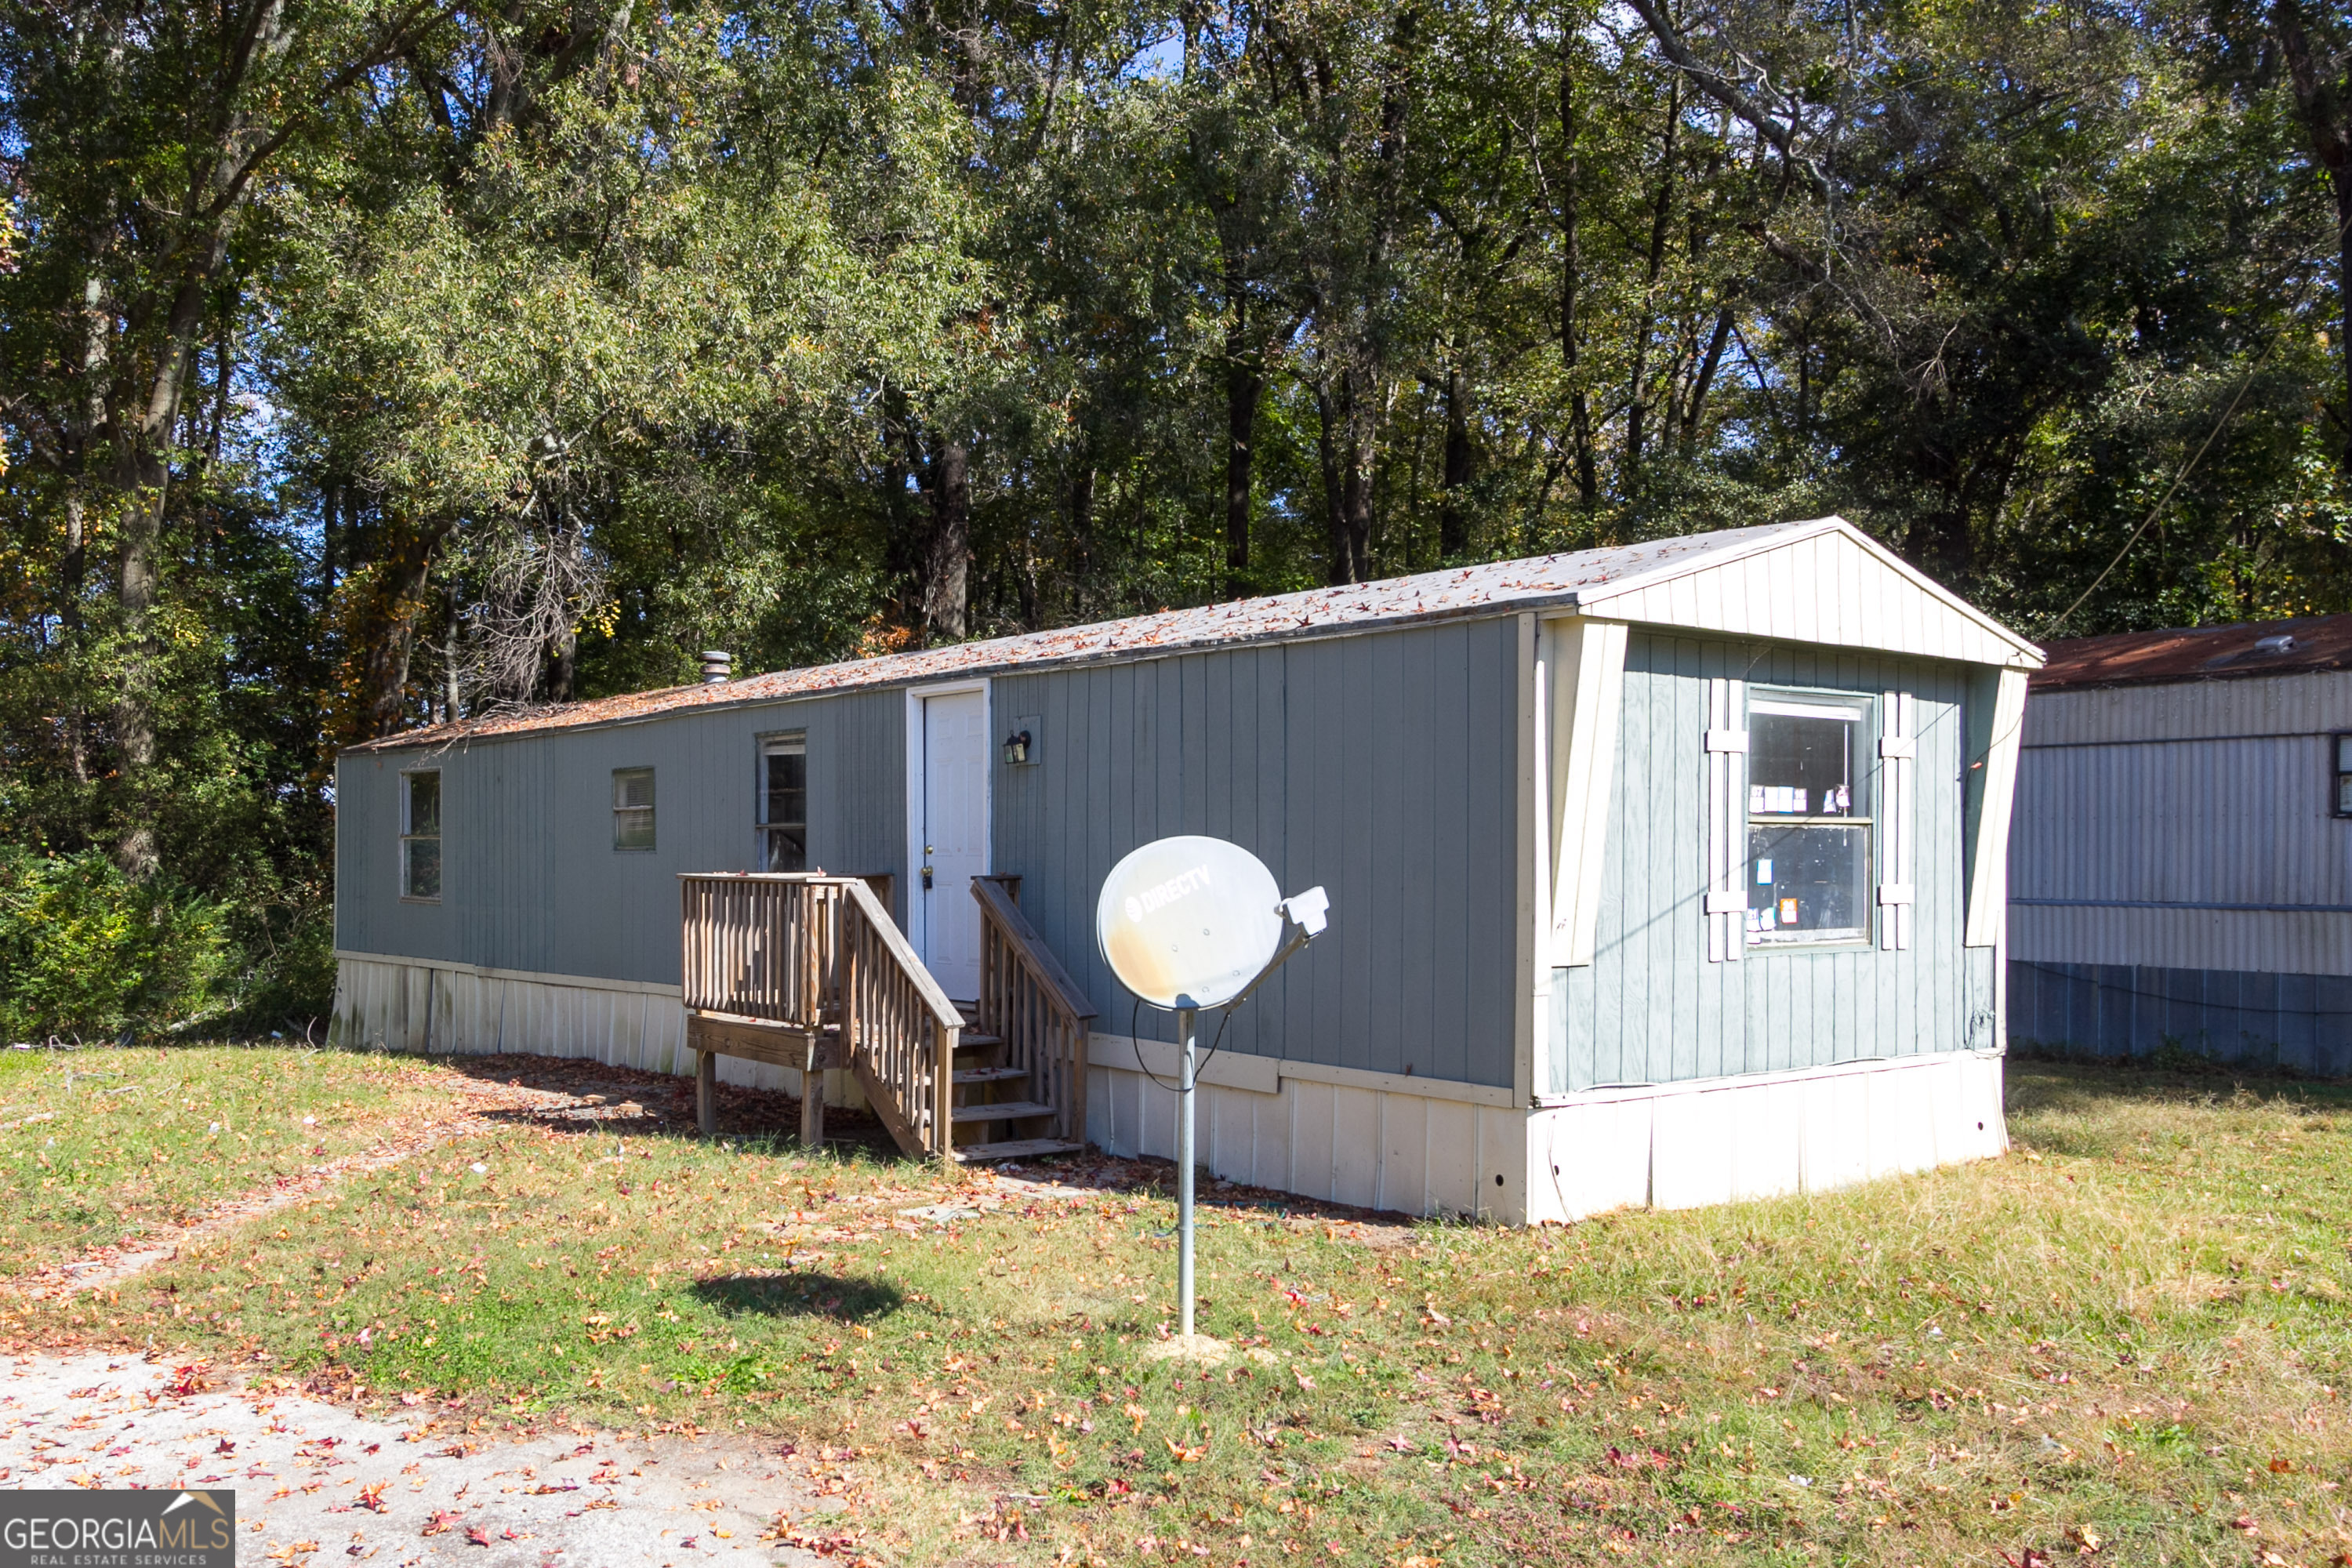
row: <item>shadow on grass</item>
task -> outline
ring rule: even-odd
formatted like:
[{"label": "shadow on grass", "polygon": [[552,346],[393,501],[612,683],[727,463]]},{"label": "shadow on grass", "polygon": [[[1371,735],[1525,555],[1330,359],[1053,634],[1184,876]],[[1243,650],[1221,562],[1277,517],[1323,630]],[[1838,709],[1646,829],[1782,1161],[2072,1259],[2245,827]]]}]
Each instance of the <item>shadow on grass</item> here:
[{"label": "shadow on grass", "polygon": [[897,1312],[905,1303],[904,1294],[895,1286],[877,1279],[800,1271],[758,1271],[723,1275],[696,1282],[689,1293],[704,1303],[730,1317],[812,1317],[854,1323],[877,1320]]},{"label": "shadow on grass", "polygon": [[[515,1054],[487,1056],[434,1054],[426,1058],[479,1083],[531,1090],[552,1098],[540,1107],[487,1111],[484,1120],[546,1127],[558,1131],[632,1139],[698,1140],[694,1082],[690,1078],[604,1063],[594,1059]],[[800,1100],[782,1092],[721,1082],[718,1087],[718,1139],[772,1153],[795,1152]],[[885,1128],[871,1113],[835,1106],[826,1111],[826,1146],[843,1152],[887,1159],[898,1152]]]},{"label": "shadow on grass", "polygon": [[2007,1108],[2011,1114],[2093,1110],[2108,1102],[2205,1105],[2281,1102],[2319,1112],[2352,1110],[2352,1081],[2271,1074],[2222,1065],[2181,1066],[2126,1060],[2078,1062],[2011,1058],[2007,1068]]}]

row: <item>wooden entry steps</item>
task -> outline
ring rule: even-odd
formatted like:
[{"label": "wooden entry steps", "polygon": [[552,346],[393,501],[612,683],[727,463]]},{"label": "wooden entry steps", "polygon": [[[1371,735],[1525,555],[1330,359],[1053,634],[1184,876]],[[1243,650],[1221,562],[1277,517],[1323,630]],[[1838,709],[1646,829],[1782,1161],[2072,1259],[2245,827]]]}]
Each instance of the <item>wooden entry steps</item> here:
[{"label": "wooden entry steps", "polygon": [[[950,1112],[950,1130],[958,1137],[950,1156],[959,1163],[974,1163],[1078,1152],[1084,1144],[1054,1135],[1023,1136],[1007,1123],[1042,1124],[1057,1117],[1057,1107],[1029,1097],[1036,1076],[1030,1067],[1004,1064],[1004,1037],[978,1026],[978,1002],[958,1002],[957,1006],[968,1023],[958,1042],[958,1063],[950,1077],[958,1099]],[[976,1131],[997,1134],[961,1141]]]},{"label": "wooden entry steps", "polygon": [[824,1070],[854,1071],[871,1108],[907,1154],[969,1163],[1080,1151],[1086,1125],[1087,1039],[1093,1009],[1017,906],[1018,877],[975,878],[971,889],[982,910],[981,996],[966,1004],[950,1001],[906,941],[872,879],[811,873],[682,876],[682,981],[689,1047],[697,1053],[698,1117],[705,1134],[715,1131],[716,1058],[724,1054],[790,1068],[803,1073],[802,1140],[812,1147],[823,1141]]}]

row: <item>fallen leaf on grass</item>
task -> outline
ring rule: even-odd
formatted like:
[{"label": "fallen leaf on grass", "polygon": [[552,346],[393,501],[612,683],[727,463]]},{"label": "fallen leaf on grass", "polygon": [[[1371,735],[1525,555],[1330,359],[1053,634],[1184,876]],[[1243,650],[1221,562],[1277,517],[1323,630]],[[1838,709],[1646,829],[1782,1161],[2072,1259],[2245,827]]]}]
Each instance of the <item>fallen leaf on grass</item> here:
[{"label": "fallen leaf on grass", "polygon": [[1196,1462],[1206,1453],[1205,1446],[1191,1447],[1181,1447],[1173,1440],[1163,1437],[1163,1441],[1171,1455],[1181,1463]]}]

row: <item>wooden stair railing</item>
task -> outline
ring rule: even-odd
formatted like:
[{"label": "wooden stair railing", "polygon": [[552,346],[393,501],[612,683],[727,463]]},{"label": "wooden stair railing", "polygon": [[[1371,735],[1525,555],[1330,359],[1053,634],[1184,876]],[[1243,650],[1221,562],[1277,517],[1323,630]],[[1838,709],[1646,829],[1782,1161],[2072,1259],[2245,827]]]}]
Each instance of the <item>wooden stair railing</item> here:
[{"label": "wooden stair railing", "polygon": [[844,879],[847,895],[839,904],[839,984],[842,1037],[849,1043],[848,1061],[870,1103],[903,1152],[916,1157],[951,1158],[954,1058],[963,1024],[962,1016],[922,963],[871,889],[862,879]]},{"label": "wooden stair railing", "polygon": [[688,1016],[688,1045],[696,1051],[699,1115],[704,1131],[714,1130],[716,1057],[731,1055],[793,1068],[803,1072],[803,1139],[813,1145],[822,1141],[822,1070],[845,1067],[855,1074],[877,1116],[904,1152],[915,1157],[950,1158],[952,1150],[954,1059],[963,1025],[961,1015],[919,961],[866,879],[807,873],[682,875],[682,998]]},{"label": "wooden stair railing", "polygon": [[[976,1006],[976,1038],[992,1038],[997,1060],[993,1067],[971,1068],[957,1076],[978,1099],[957,1109],[957,1122],[1008,1120],[1002,1112],[1028,1110],[1008,1131],[1029,1134],[979,1146],[992,1156],[1053,1152],[1083,1146],[1087,1124],[1087,1039],[1096,1011],[1016,904],[1017,879],[976,878],[971,886],[982,913],[981,994]],[[1003,1093],[1021,1097],[1006,1102]]]}]

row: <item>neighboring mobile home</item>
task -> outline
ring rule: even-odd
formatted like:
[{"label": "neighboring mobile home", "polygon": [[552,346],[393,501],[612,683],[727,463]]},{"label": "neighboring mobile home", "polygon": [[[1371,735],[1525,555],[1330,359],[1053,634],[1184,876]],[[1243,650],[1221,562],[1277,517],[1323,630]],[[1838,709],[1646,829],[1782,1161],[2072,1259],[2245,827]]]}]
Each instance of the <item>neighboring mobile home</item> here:
[{"label": "neighboring mobile home", "polygon": [[[681,876],[689,943],[728,899],[789,898],[878,925],[809,938],[832,989],[801,1010],[808,1039],[934,1008],[942,1071],[877,1110],[908,1147],[932,1147],[987,1108],[948,1107],[955,1016],[923,997],[998,998],[996,936],[1019,924],[1050,956],[1027,962],[1085,1057],[1073,1082],[1020,1086],[1111,1152],[1171,1152],[1170,1020],[1133,1007],[1097,956],[1091,926],[1100,879],[1132,847],[1178,832],[1231,837],[1265,858],[1286,890],[1327,886],[1332,929],[1234,1016],[1203,1075],[1202,1163],[1232,1179],[1350,1204],[1534,1222],[1645,1202],[1671,1206],[1823,1187],[2002,1150],[2000,989],[2009,800],[2031,646],[1834,518],[1423,574],[484,719],[352,748],[338,763],[338,1037],[414,1049],[578,1053],[659,1070],[689,1070],[689,1032],[755,1006],[705,994],[731,963],[724,937],[681,966]],[[833,879],[695,879],[691,873],[823,868]],[[774,1052],[729,1076],[797,1087]],[[1018,878],[1018,917],[1007,906],[987,877]],[[897,1073],[929,1071],[919,1031]]]},{"label": "neighboring mobile home", "polygon": [[2009,1020],[2015,1037],[2063,1053],[2110,1058],[2177,1050],[2334,1076],[2352,1073],[2352,615],[2121,635],[2058,642],[2031,684],[2012,848]]}]

